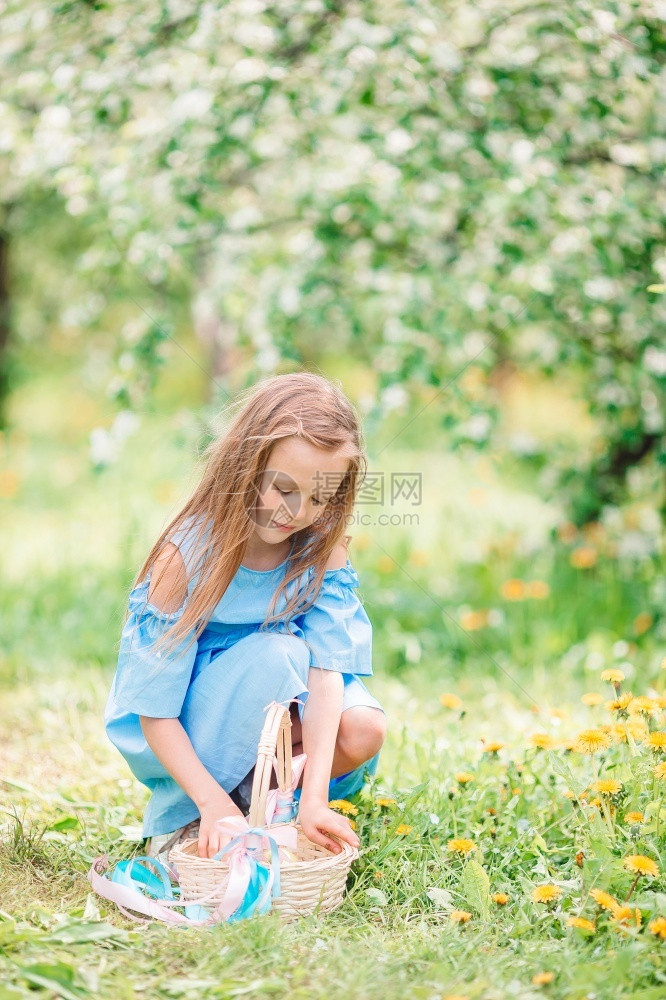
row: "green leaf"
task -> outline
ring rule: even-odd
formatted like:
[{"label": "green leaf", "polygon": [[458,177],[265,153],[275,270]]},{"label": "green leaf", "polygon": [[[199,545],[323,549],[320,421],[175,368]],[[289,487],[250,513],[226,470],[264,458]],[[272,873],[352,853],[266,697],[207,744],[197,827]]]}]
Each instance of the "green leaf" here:
[{"label": "green leaf", "polygon": [[126,932],[122,929],[101,921],[73,920],[58,927],[42,940],[72,944],[113,939],[120,941],[126,939]]},{"label": "green leaf", "polygon": [[471,859],[465,865],[462,876],[462,886],[466,901],[471,907],[479,913],[485,921],[488,917],[490,906],[490,880],[483,866],[478,861]]},{"label": "green leaf", "polygon": [[582,780],[576,779],[569,765],[556,753],[552,751],[548,751],[549,760],[551,766],[560,776],[564,778],[570,788],[578,798],[586,788],[586,782]]},{"label": "green leaf", "polygon": [[385,893],[381,890],[375,887],[366,889],[366,895],[377,905],[383,907],[387,905],[388,901]]},{"label": "green leaf", "polygon": [[453,900],[452,893],[444,889],[436,887],[433,887],[426,890],[426,894],[436,906],[446,909],[451,909],[453,906]]},{"label": "green leaf", "polygon": [[79,985],[75,981],[75,971],[74,967],[63,962],[53,963],[37,963],[30,966],[19,967],[20,973],[28,982],[52,991],[65,1000],[80,1000],[89,995],[89,991]]},{"label": "green leaf", "polygon": [[77,817],[70,815],[68,815],[50,825],[49,829],[53,831],[63,831],[75,829],[79,827],[79,821]]}]

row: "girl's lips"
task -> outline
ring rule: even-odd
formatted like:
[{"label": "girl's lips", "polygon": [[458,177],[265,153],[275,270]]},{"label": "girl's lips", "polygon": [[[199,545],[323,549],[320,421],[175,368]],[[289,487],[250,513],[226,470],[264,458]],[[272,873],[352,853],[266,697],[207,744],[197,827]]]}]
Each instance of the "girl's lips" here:
[{"label": "girl's lips", "polygon": [[293,526],[280,524],[274,521],[271,522],[274,527],[278,528],[283,531],[291,531]]}]

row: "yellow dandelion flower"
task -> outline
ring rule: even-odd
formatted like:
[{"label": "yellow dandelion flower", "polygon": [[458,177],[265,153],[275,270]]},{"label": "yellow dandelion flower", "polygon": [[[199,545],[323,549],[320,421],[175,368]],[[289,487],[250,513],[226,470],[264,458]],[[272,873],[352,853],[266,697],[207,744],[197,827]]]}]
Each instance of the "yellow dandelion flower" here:
[{"label": "yellow dandelion flower", "polygon": [[634,618],[633,625],[634,631],[636,635],[640,635],[647,631],[652,625],[654,620],[652,615],[647,612],[641,612]]},{"label": "yellow dandelion flower", "polygon": [[556,746],[556,742],[553,737],[546,733],[536,733],[528,737],[528,743],[536,749],[551,749]]},{"label": "yellow dandelion flower", "polygon": [[621,782],[614,779],[610,779],[606,778],[595,781],[593,787],[602,795],[612,796],[616,795],[621,791],[623,786]]},{"label": "yellow dandelion flower", "polygon": [[662,940],[666,940],[666,917],[658,917],[648,924],[648,928],[651,933]]},{"label": "yellow dandelion flower", "polygon": [[637,908],[633,909],[627,905],[623,905],[614,913],[612,918],[614,923],[623,924],[633,921],[636,927],[640,927],[642,923],[642,918],[641,911]]},{"label": "yellow dandelion flower", "polygon": [[622,670],[615,668],[610,668],[601,672],[601,679],[614,685],[620,685],[625,679],[625,675]]},{"label": "yellow dandelion flower", "polygon": [[614,914],[619,910],[620,904],[613,896],[601,889],[591,889],[590,894],[597,904],[602,908]]},{"label": "yellow dandelion flower", "polygon": [[527,591],[524,581],[514,578],[504,581],[500,589],[501,596],[507,600],[521,600],[525,598]]},{"label": "yellow dandelion flower", "polygon": [[424,566],[429,564],[430,560],[430,554],[422,550],[412,550],[408,557],[408,561],[415,566]]},{"label": "yellow dandelion flower", "polygon": [[354,816],[358,814],[358,808],[346,800],[342,799],[340,800],[332,800],[328,802],[329,807],[346,815],[350,815]]},{"label": "yellow dandelion flower", "polygon": [[373,877],[375,880],[379,880],[383,877],[383,873],[378,870],[373,873]]},{"label": "yellow dandelion flower", "polygon": [[645,696],[637,696],[630,701],[629,710],[630,714],[636,714],[640,713],[648,715],[656,713],[658,707],[652,698]]},{"label": "yellow dandelion flower", "polygon": [[581,731],[576,739],[574,748],[577,752],[585,754],[593,754],[605,750],[610,746],[611,742],[609,735],[602,730],[598,728]]},{"label": "yellow dandelion flower", "polygon": [[527,583],[527,594],[530,598],[540,600],[546,599],[550,594],[550,588],[547,582],[538,580],[534,580]]},{"label": "yellow dandelion flower", "polygon": [[611,736],[614,741],[620,743],[627,743],[627,733],[625,724],[621,723],[617,723],[611,727]]},{"label": "yellow dandelion flower", "polygon": [[664,709],[666,708],[666,695],[658,695],[653,699],[659,708]]},{"label": "yellow dandelion flower", "polygon": [[395,566],[395,562],[388,556],[382,556],[377,560],[376,564],[378,571],[385,574],[389,573],[393,570]]},{"label": "yellow dandelion flower", "polygon": [[492,899],[497,905],[502,906],[506,905],[509,900],[509,896],[505,893],[501,892],[497,892],[492,895]]},{"label": "yellow dandelion flower", "polygon": [[575,856],[575,862],[578,867],[582,869],[584,861],[585,857],[585,854],[583,850],[579,850]]},{"label": "yellow dandelion flower", "polygon": [[477,847],[472,840],[463,838],[453,838],[447,842],[447,850],[450,852],[460,853],[465,855],[477,849]]},{"label": "yellow dandelion flower", "polygon": [[487,753],[498,753],[506,744],[496,741],[492,741],[485,743],[482,752]]},{"label": "yellow dandelion flower", "polygon": [[531,980],[532,984],[537,985],[547,985],[553,981],[555,977],[553,972],[539,972],[533,976]]},{"label": "yellow dandelion flower", "polygon": [[653,768],[653,772],[655,776],[658,780],[666,780],[666,762],[662,762]]},{"label": "yellow dandelion flower", "polygon": [[357,826],[355,820],[351,819],[348,820],[350,826],[352,830],[356,830]]},{"label": "yellow dandelion flower", "polygon": [[375,801],[377,805],[383,808],[387,808],[393,805],[397,804],[395,799],[387,797],[378,797]]},{"label": "yellow dandelion flower", "polygon": [[478,630],[484,627],[488,624],[488,618],[489,612],[486,610],[472,611],[461,613],[459,625],[464,629],[470,631]]},{"label": "yellow dandelion flower", "polygon": [[455,994],[446,994],[441,1000],[469,1000],[469,997],[467,995]]},{"label": "yellow dandelion flower", "polygon": [[474,780],[474,774],[467,772],[456,772],[455,777],[456,781],[461,784],[465,784],[470,782]]},{"label": "yellow dandelion flower", "polygon": [[657,731],[649,734],[647,738],[644,742],[653,749],[658,750],[666,750],[666,732],[661,731]]},{"label": "yellow dandelion flower", "polygon": [[564,789],[562,793],[562,795],[566,798],[570,799],[574,799],[575,798],[575,794],[572,790],[568,789]]},{"label": "yellow dandelion flower", "polygon": [[567,921],[567,925],[573,927],[589,932],[594,933],[596,929],[593,922],[585,918],[577,916],[570,916]]},{"label": "yellow dandelion flower", "polygon": [[644,816],[643,812],[637,811],[632,811],[625,813],[624,820],[627,823],[634,824],[638,824],[643,822]]},{"label": "yellow dandelion flower", "polygon": [[562,889],[554,884],[545,884],[540,886],[535,887],[532,893],[532,897],[533,901],[541,903],[547,903],[558,899],[562,893]]},{"label": "yellow dandelion flower", "polygon": [[395,831],[397,835],[408,835],[413,829],[412,825],[404,824],[399,824]]},{"label": "yellow dandelion flower", "polygon": [[451,921],[458,923],[465,923],[470,920],[472,915],[468,911],[460,910],[452,910],[449,915]]},{"label": "yellow dandelion flower", "polygon": [[439,696],[439,700],[443,707],[455,710],[462,708],[462,700],[457,695],[450,693],[444,693]]},{"label": "yellow dandelion flower", "polygon": [[596,706],[601,704],[604,700],[603,696],[596,692],[589,692],[582,695],[581,700],[582,703],[588,706]]},{"label": "yellow dandelion flower", "polygon": [[620,694],[614,699],[606,702],[606,707],[609,712],[621,712],[626,710],[633,698],[633,694],[630,692],[625,692]]},{"label": "yellow dandelion flower", "polygon": [[582,569],[590,568],[596,564],[598,556],[596,549],[591,546],[579,546],[570,552],[570,563],[572,567]]},{"label": "yellow dandelion flower", "polygon": [[624,866],[629,870],[640,875],[647,875],[655,877],[659,874],[659,869],[655,861],[648,857],[643,855],[630,855],[624,859]]}]

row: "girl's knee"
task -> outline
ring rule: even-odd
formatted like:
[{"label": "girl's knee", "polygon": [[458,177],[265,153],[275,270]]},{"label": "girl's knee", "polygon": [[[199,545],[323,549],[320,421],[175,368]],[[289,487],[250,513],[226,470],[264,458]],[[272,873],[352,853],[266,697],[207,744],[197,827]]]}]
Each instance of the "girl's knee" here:
[{"label": "girl's knee", "polygon": [[365,706],[355,706],[344,711],[341,716],[337,739],[338,746],[348,759],[354,761],[357,766],[372,758],[381,748],[384,742],[386,734],[386,718],[384,712],[379,709]]}]

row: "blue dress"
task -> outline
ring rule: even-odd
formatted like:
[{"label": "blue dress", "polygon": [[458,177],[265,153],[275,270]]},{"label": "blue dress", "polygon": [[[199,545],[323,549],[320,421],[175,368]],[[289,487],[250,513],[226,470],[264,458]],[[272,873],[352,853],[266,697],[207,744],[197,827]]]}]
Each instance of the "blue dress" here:
[{"label": "blue dress", "polygon": [[[287,622],[281,621],[260,632],[271,599],[286,570],[287,560],[272,570],[260,571],[240,566],[197,641],[186,648],[195,631],[188,632],[173,652],[153,652],[154,641],[183,614],[187,597],[179,610],[165,613],[147,601],[151,574],[130,592],[128,617],[122,631],[117,668],[105,708],[104,722],[107,735],[126,760],[135,777],[153,792],[142,819],[144,838],[171,832],[200,816],[197,807],[159,761],[145,740],[138,716],[179,718],[200,760],[227,793],[235,789],[256,763],[257,747],[265,716],[264,709],[270,701],[308,700],[307,678],[311,665],[341,672],[344,680],[343,711],[359,705],[383,709],[360,678],[372,674],[372,626],[356,592],[360,580],[348,559],[344,567],[326,571],[318,598],[311,608]],[[380,753],[348,774],[330,780],[329,799],[343,798],[361,788],[365,771],[375,774]],[[188,572],[188,596],[198,579],[193,556],[193,529],[184,527],[169,537],[179,548]],[[306,581],[306,574],[315,574],[312,566],[289,588]],[[275,613],[283,611],[286,601],[282,594]],[[299,716],[302,721],[305,705],[298,705]]]}]

